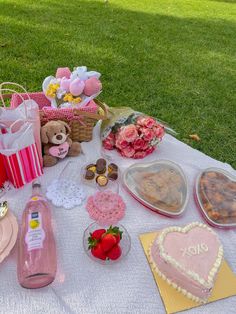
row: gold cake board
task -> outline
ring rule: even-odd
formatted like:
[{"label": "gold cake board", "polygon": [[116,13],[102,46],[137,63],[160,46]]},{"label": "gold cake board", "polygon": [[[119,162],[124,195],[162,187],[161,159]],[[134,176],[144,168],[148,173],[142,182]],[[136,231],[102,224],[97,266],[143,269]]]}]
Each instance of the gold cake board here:
[{"label": "gold cake board", "polygon": [[[150,263],[148,252],[150,245],[158,233],[159,232],[154,232],[150,233],[141,234],[139,237],[142,245],[149,264],[150,266],[161,297],[167,313],[168,314],[174,313],[190,309],[196,307],[205,305],[199,304],[189,299],[181,293],[176,290],[165,281],[155,272]],[[218,273],[213,291],[208,303],[212,302],[232,296],[236,295],[236,275],[232,271],[227,262],[224,259]]]}]

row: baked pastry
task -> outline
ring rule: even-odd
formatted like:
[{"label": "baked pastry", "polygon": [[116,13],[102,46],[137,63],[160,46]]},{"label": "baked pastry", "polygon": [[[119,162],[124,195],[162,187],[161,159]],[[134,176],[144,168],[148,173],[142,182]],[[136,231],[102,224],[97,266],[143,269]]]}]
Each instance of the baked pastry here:
[{"label": "baked pastry", "polygon": [[210,170],[208,171],[204,171],[199,179],[198,194],[199,199],[202,206],[201,206],[207,216],[215,223],[223,225],[232,224],[236,223],[236,182],[232,180],[224,174],[219,171],[215,170]]},{"label": "baked pastry", "polygon": [[212,292],[217,274],[221,265],[223,258],[223,248],[216,233],[210,228],[204,224],[196,222],[183,227],[179,227],[175,226],[164,229],[158,234],[151,246],[149,252],[149,256],[154,270],[170,285],[189,298],[197,302],[206,303]]},{"label": "baked pastry", "polygon": [[173,169],[169,168],[160,169],[158,172],[137,172],[134,176],[136,183],[136,187],[137,191],[142,198],[153,206],[162,208],[162,209],[170,211],[179,211],[182,205],[182,196],[184,185],[184,181],[180,174]]}]

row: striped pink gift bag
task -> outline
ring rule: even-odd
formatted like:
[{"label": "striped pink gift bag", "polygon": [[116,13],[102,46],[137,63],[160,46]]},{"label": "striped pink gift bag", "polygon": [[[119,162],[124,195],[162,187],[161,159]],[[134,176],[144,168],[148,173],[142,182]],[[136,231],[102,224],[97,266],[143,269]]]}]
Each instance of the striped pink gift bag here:
[{"label": "striped pink gift bag", "polygon": [[[40,121],[38,108],[37,104],[29,99],[27,100],[22,99],[22,105],[15,109],[0,108],[0,151],[1,159],[3,162],[5,172],[8,180],[17,188],[21,187],[27,183],[42,175],[42,160],[40,136]],[[2,91],[9,91],[16,92],[14,90],[2,88],[0,84],[0,97],[4,105],[5,105],[3,98],[6,96],[1,94]]]},{"label": "striped pink gift bag", "polygon": [[11,129],[1,138],[0,147],[0,153],[2,156],[6,172],[8,178],[16,188],[18,188],[30,182],[34,179],[42,175],[42,169],[39,156],[34,138],[32,123],[25,123],[20,126],[18,130],[13,133]]}]

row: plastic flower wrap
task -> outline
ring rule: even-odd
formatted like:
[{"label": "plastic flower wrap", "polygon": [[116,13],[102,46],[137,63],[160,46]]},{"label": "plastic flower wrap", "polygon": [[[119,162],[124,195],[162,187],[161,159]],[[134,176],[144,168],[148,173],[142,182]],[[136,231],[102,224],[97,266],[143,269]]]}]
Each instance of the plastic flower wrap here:
[{"label": "plastic flower wrap", "polygon": [[130,108],[122,107],[124,108],[110,108],[110,119],[103,122],[101,129],[102,144],[105,149],[110,150],[116,149],[123,156],[129,158],[133,158],[138,159],[143,158],[148,155],[152,153],[155,149],[157,145],[162,139],[165,133],[164,126],[160,123],[154,118],[133,110]]},{"label": "plastic flower wrap", "polygon": [[43,83],[43,91],[45,95],[51,102],[51,106],[54,108],[68,108],[72,107],[79,108],[87,105],[88,103],[99,95],[102,89],[102,85],[99,79],[101,75],[99,72],[91,71],[87,71],[87,67],[83,66],[75,68],[73,72],[70,71],[69,68],[60,68],[57,70],[56,77],[52,76],[46,77]]}]

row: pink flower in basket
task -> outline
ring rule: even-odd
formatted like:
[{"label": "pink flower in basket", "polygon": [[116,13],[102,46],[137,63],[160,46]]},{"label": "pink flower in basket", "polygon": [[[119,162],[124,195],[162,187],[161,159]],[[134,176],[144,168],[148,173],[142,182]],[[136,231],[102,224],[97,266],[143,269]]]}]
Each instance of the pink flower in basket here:
[{"label": "pink flower in basket", "polygon": [[134,124],[130,124],[130,125],[125,126],[120,129],[120,135],[123,139],[124,140],[128,142],[133,142],[138,136],[138,132],[135,125]]},{"label": "pink flower in basket", "polygon": [[56,78],[61,78],[65,77],[65,78],[69,79],[71,75],[71,72],[69,68],[67,67],[63,67],[65,68],[58,68],[56,72]]},{"label": "pink flower in basket", "polygon": [[69,91],[70,87],[71,80],[64,77],[64,78],[61,79],[61,89],[66,91],[67,93]]}]

